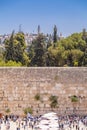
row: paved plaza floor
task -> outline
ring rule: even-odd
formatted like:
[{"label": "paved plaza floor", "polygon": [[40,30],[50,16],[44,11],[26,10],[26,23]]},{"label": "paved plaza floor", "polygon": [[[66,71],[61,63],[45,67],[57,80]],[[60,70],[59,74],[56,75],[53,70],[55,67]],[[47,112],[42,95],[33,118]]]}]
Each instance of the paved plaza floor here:
[{"label": "paved plaza floor", "polygon": [[[7,129],[6,126],[4,123],[1,125],[1,130],[17,130],[17,126],[16,123],[12,121],[10,121],[10,129]],[[87,127],[85,126],[82,123],[79,124],[80,128],[79,130],[87,130]],[[36,130],[36,129],[33,128],[34,129],[30,128],[27,126],[25,129],[24,128],[20,127],[20,130]],[[67,127],[64,129],[63,130],[76,130],[76,128],[73,128],[73,126],[71,128]],[[42,130],[52,130],[52,129],[42,129]],[[41,129],[37,129],[37,130],[41,130]],[[55,130],[54,128],[53,130]],[[57,129],[56,129],[57,130]],[[58,129],[59,130],[59,129]],[[62,130],[62,129],[61,130]]]},{"label": "paved plaza floor", "polygon": [[[78,130],[87,130],[87,127],[85,126],[81,123],[79,124],[80,128],[79,126],[80,129]],[[76,127],[73,128],[73,126],[70,128],[68,127],[67,126],[65,130],[76,130]]]},{"label": "paved plaza floor", "polygon": [[29,112],[26,117],[22,118],[18,116],[4,116],[4,117],[0,119],[0,130],[87,130],[87,116],[80,116],[74,115],[62,116],[58,116],[57,113],[51,112],[49,113],[47,113],[43,115],[37,116],[39,117],[33,117]]},{"label": "paved plaza floor", "polygon": [[[11,121],[10,122],[10,127],[11,128],[7,129],[7,126],[3,123],[1,126],[1,130],[13,130],[17,130],[17,126],[15,122]],[[21,127],[20,126],[20,130],[33,130],[27,126],[25,129]]]}]

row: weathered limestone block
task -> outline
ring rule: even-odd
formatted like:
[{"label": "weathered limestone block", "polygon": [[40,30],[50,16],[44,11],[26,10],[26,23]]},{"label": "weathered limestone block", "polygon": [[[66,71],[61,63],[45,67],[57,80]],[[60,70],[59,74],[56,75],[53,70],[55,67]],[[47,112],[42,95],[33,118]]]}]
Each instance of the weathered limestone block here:
[{"label": "weathered limestone block", "polygon": [[39,108],[44,108],[44,104],[40,103],[42,104],[39,104]]}]

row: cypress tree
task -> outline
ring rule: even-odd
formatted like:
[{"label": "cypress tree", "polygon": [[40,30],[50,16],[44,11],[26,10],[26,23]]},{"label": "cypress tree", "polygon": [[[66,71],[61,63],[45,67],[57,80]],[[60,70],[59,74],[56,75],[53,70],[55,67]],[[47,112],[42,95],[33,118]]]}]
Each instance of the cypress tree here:
[{"label": "cypress tree", "polygon": [[54,25],[54,29],[53,36],[53,42],[56,43],[57,41],[57,29],[56,25]]}]

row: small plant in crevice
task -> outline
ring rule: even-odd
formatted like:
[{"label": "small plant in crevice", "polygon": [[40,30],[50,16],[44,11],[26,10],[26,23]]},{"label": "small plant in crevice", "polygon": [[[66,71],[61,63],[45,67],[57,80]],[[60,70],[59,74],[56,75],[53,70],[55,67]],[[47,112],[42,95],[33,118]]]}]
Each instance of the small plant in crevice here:
[{"label": "small plant in crevice", "polygon": [[74,95],[69,98],[71,98],[71,102],[78,102],[79,100],[77,96],[75,95]]},{"label": "small plant in crevice", "polygon": [[38,101],[41,100],[40,94],[38,93],[37,93],[34,98],[36,98],[34,99]]},{"label": "small plant in crevice", "polygon": [[55,108],[58,107],[58,102],[57,98],[59,97],[52,95],[51,95],[49,99],[51,103],[50,104],[51,108]]},{"label": "small plant in crevice", "polygon": [[23,110],[25,115],[29,114],[27,113],[33,114],[33,111],[31,107],[28,107]]},{"label": "small plant in crevice", "polygon": [[5,111],[6,113],[10,113],[11,112],[9,108],[8,107]]}]

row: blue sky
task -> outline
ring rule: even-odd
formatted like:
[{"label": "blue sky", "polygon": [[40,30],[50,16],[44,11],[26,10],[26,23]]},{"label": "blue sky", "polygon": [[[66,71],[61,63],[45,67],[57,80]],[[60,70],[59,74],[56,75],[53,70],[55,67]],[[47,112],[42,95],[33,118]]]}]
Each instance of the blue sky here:
[{"label": "blue sky", "polygon": [[37,26],[40,25],[41,27],[41,31],[45,33],[52,33],[54,24],[55,25],[57,25],[58,30],[58,34],[62,32],[63,36],[67,36],[75,32],[81,32],[83,28],[87,28],[87,0],[0,0],[0,34],[4,34],[11,33],[14,28],[17,33],[20,23],[21,25],[22,30],[26,33],[27,32],[31,33],[34,32],[36,33],[37,31]]}]

